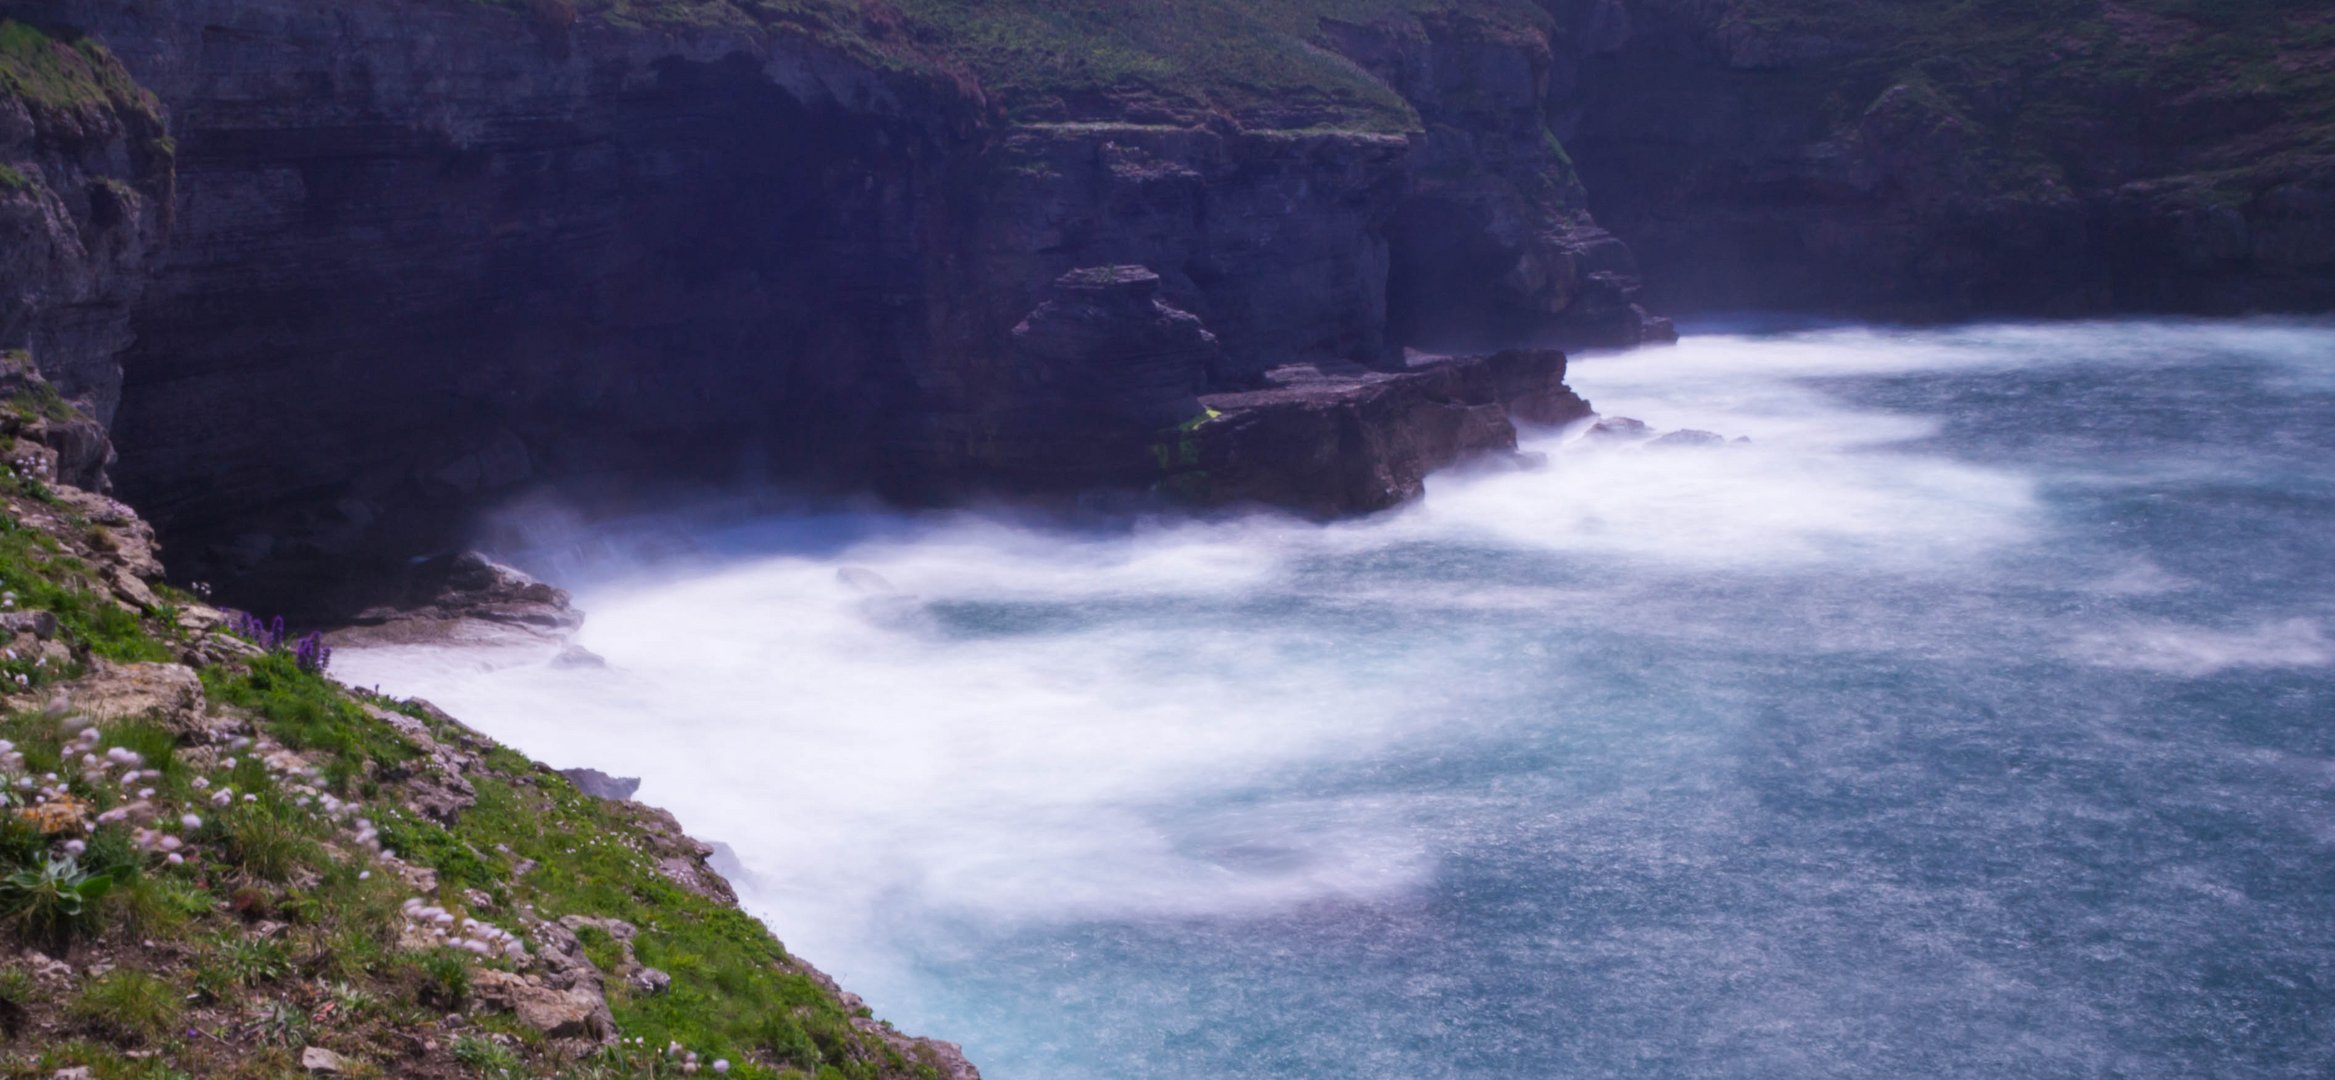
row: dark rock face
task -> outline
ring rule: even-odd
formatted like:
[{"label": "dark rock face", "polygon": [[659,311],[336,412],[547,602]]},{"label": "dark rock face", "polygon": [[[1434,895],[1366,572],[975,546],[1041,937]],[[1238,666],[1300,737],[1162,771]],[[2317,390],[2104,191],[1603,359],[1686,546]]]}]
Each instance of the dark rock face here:
[{"label": "dark rock face", "polygon": [[[1109,266],[1072,271],[1056,281],[1053,295],[1012,330],[1013,394],[987,413],[991,434],[979,445],[988,465],[1049,487],[1075,487],[1149,479],[1141,470],[1151,435],[1199,413],[1198,395],[1224,361],[1218,339],[1194,316],[1159,299],[1160,276],[1141,266]],[[1063,455],[1061,448],[1072,441],[1084,445],[1080,454]]]},{"label": "dark rock face", "polygon": [[1637,303],[1642,284],[1629,248],[1591,219],[1571,161],[1548,128],[1547,103],[1555,59],[1546,36],[1517,30],[1501,32],[1458,14],[1366,24],[1328,23],[1327,36],[1338,49],[1401,93],[1418,111],[1427,130],[1414,147],[1412,182],[1390,226],[1390,322],[1393,335],[1404,344],[1440,349],[1492,348],[1521,341],[1611,346],[1673,340],[1676,332]]},{"label": "dark rock face", "polygon": [[[1541,0],[1565,26],[1547,99],[1557,132],[1576,159],[1599,220],[1628,240],[1662,309],[1825,311],[1922,319],[1998,313],[2060,315],[2123,311],[2223,313],[2253,310],[2322,310],[2335,305],[2335,158],[2306,150],[2312,101],[2210,83],[2211,77],[2239,80],[2251,61],[2216,55],[2212,21],[2168,18],[2113,4],[2095,10],[1987,9],[1982,21],[2037,20],[2026,40],[1970,40],[1964,55],[1915,56],[1911,42],[1973,34],[1969,24],[1924,29],[1906,21],[1950,17],[1925,5],[1820,5],[1779,0]],[[2326,48],[2301,42],[2270,60],[2298,84],[2327,63]],[[2233,32],[2269,43],[2283,24],[2241,24]],[[2167,85],[2182,67],[2207,74],[2203,86]]]},{"label": "dark rock face", "polygon": [[[1194,414],[1198,395],[1266,386],[1265,372],[1294,363],[1398,365],[1401,349],[1483,318],[1501,336],[1627,344],[1647,335],[1626,251],[1590,224],[1554,163],[1540,112],[1550,50],[1540,36],[1504,37],[1464,21],[1355,28],[1340,39],[1435,117],[1427,135],[1247,130],[1232,124],[1005,124],[947,63],[874,65],[787,30],[628,26],[456,0],[183,0],[11,0],[4,5],[102,37],[169,109],[178,162],[174,238],[137,300],[99,319],[124,376],[119,395],[91,379],[123,453],[116,480],[171,543],[174,569],[248,608],[330,618],[396,598],[410,556],[450,550],[484,507],[541,488],[601,509],[773,481],[804,489],[871,489],[908,500],[1157,481],[1154,435]],[[1072,271],[1137,265],[1154,278],[1082,282]],[[1493,298],[1437,329],[1430,311],[1475,295]]]},{"label": "dark rock face", "polygon": [[[130,343],[129,308],[143,293],[152,263],[168,231],[173,195],[172,151],[164,132],[161,108],[96,42],[66,34],[41,34],[27,45],[45,56],[0,58],[0,63],[43,62],[59,73],[42,80],[42,93],[13,93],[0,81],[0,352],[27,352],[62,395],[90,401],[100,422],[108,421],[122,381],[118,354]],[[97,490],[97,476],[65,476],[66,482]]]},{"label": "dark rock face", "polygon": [[[1036,488],[1157,481],[1156,435],[1198,414],[1200,394],[1287,386],[1290,365],[1395,367],[1410,341],[1561,335],[1619,345],[1647,335],[1626,250],[1588,221],[1541,112],[1551,61],[1546,39],[1443,18],[1328,27],[1331,42],[1419,104],[1425,135],[1123,124],[998,125],[966,85],[848,63],[807,39],[712,29],[639,30],[423,0],[358,0],[324,12],[297,0],[24,2],[9,5],[106,38],[175,111],[182,226],[164,261],[137,304],[83,305],[105,332],[75,365],[128,372],[125,385],[87,380],[129,451],[124,488],[177,539],[186,573],[225,582],[252,607],[355,606],[362,596],[319,598],[350,579],[378,581],[402,607],[477,608],[431,564],[399,565],[459,534],[469,511],[528,486],[714,485],[769,478],[940,495],[987,483]],[[159,134],[121,123],[98,141]],[[17,305],[52,321],[66,304]],[[1426,442],[1484,443],[1454,431]],[[11,282],[55,275],[27,266]]]},{"label": "dark rock face", "polygon": [[1374,371],[1353,367],[1301,366],[1275,370],[1266,389],[1205,396],[1209,416],[1163,440],[1159,453],[1168,486],[1198,500],[1218,504],[1262,503],[1326,517],[1385,509],[1420,496],[1426,474],[1470,457],[1515,451],[1518,423],[1552,427],[1589,417],[1590,405],[1564,386],[1565,356],[1551,350],[1520,350],[1479,357],[1426,359],[1401,371]]},{"label": "dark rock face", "polygon": [[666,36],[580,25],[550,31],[526,16],[469,3],[72,3],[60,11],[103,35],[171,107],[179,145],[180,229],[134,317],[116,433],[121,491],[161,525],[181,574],[216,582],[239,604],[294,613],[368,602],[331,591],[353,579],[394,580],[405,558],[455,543],[473,510],[529,485],[557,481],[603,491],[794,477],[863,485],[885,474],[880,437],[911,411],[931,324],[925,239],[946,212],[932,146],[978,112],[955,88],[876,74],[789,39],[762,41],[711,31]]}]

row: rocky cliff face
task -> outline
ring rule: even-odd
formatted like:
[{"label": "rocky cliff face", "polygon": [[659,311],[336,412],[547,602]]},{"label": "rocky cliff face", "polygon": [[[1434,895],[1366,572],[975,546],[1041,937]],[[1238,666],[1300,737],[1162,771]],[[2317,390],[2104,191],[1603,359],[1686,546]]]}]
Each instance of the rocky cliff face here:
[{"label": "rocky cliff face", "polygon": [[[0,349],[35,354],[63,393],[110,403],[118,399],[121,381],[120,353],[130,344],[130,305],[142,295],[173,209],[172,148],[158,100],[138,86],[101,46],[87,38],[57,37],[23,24],[0,25]],[[100,479],[91,474],[74,480],[93,487]]]},{"label": "rocky cliff face", "polygon": [[2322,310],[2335,304],[2335,31],[2323,4],[2252,0],[2206,5],[2159,0],[1952,6],[1896,0],[1826,5],[1800,0],[1542,0],[1565,27],[1549,104],[1603,222],[1632,243],[1662,304],[1674,309],[1779,309],[1934,318],[1989,314]]},{"label": "rocky cliff face", "polygon": [[[180,571],[270,611],[354,611],[412,555],[445,549],[481,507],[537,486],[603,502],[765,481],[939,499],[982,488],[1054,490],[1159,481],[1151,437],[1201,394],[1265,387],[1269,370],[1297,362],[1401,367],[1404,345],[1485,345],[1502,338],[1626,344],[1665,330],[1636,306],[1629,253],[1589,221],[1542,115],[1551,63],[1546,35],[1405,14],[1331,29],[1341,72],[1362,68],[1417,103],[1420,131],[1381,131],[1302,109],[1263,117],[1148,112],[1115,98],[1057,119],[1009,119],[981,80],[880,5],[810,4],[841,22],[738,16],[682,20],[608,4],[483,5],[469,0],[9,0],[0,11],[106,43],[168,111],[177,167],[143,176],[142,228],[122,235],[105,303],[41,306],[51,324],[78,318],[80,345],[36,349],[38,361],[114,421],[121,488],[170,538]],[[1155,274],[1159,299],[1215,340],[1191,387],[1116,386],[1115,351],[1152,345],[1044,335],[1063,274],[1123,264]],[[1091,452],[1064,453],[1087,414],[1113,418]],[[156,133],[124,121],[122,141],[153,145]]]}]

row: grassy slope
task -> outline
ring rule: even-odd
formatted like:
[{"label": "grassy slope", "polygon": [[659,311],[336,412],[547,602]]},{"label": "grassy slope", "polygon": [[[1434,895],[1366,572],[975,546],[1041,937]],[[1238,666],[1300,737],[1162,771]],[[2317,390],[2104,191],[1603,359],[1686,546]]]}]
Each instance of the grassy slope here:
[{"label": "grassy slope", "polygon": [[[2081,188],[2152,176],[2189,173],[2236,181],[2335,156],[2335,9],[2320,0],[1991,0],[1740,0],[1732,17],[1762,31],[1848,45],[1852,57],[1821,69],[1830,80],[1835,120],[1849,121],[1884,88],[1902,82],[1934,95],[1943,107],[1975,122],[1988,138],[1976,151],[2008,190],[2054,181]],[[2101,145],[2142,148],[2138,155],[2101,159],[2092,152]]]},{"label": "grassy slope", "polygon": [[[272,1077],[296,1074],[302,1048],[319,1045],[349,1056],[355,1077],[666,1077],[685,1073],[669,1046],[734,1063],[729,1076],[869,1080],[936,1076],[930,1059],[871,1028],[750,916],[668,878],[658,864],[689,852],[652,811],[585,797],[559,776],[421,707],[364,696],[210,626],[216,615],[182,593],[144,610],[126,602],[103,571],[122,541],[117,527],[93,523],[35,467],[0,473],[0,605],[13,612],[53,612],[59,625],[52,642],[19,635],[0,664],[0,792],[0,959],[0,1077],[40,1077],[79,1064],[101,1078]],[[416,939],[400,904],[417,895],[411,867],[433,870],[437,886],[421,899],[525,937],[540,952],[541,924],[567,914],[620,919],[637,926],[636,959],[672,976],[663,993],[637,992],[615,977],[614,943],[586,933],[586,951],[602,968],[622,1044],[580,1059],[563,1057],[541,1034],[480,1003],[469,989],[481,968],[520,966]],[[198,730],[153,717],[103,717],[90,744],[76,741],[91,719],[46,703],[101,662],[194,662],[212,715]],[[9,878],[75,850],[79,869],[116,879],[79,917],[49,920]],[[453,751],[477,800],[447,828],[408,808],[410,785],[442,774],[432,753]],[[36,382],[0,406],[0,446],[13,464],[37,455],[28,435],[68,407]],[[142,801],[181,861],[136,843],[139,820],[99,821],[105,811]],[[115,747],[137,750],[147,775],[127,785],[82,763]],[[61,974],[39,951],[68,960]],[[392,712],[419,718],[401,730]]]},{"label": "grassy slope", "polygon": [[93,107],[140,114],[150,119],[159,119],[160,106],[153,96],[137,86],[99,43],[87,38],[60,40],[21,22],[0,19],[0,92],[19,98],[36,107],[67,111]]}]

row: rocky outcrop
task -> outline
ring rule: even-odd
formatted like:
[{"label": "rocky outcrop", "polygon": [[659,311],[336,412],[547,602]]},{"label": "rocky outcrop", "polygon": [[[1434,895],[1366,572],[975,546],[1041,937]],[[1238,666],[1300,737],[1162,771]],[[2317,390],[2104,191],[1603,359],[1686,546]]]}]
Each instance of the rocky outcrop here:
[{"label": "rocky outcrop", "polygon": [[[173,210],[173,148],[158,100],[138,86],[100,43],[86,36],[49,32],[21,23],[0,24],[0,353],[29,354],[64,396],[90,399],[101,423],[109,419],[122,382],[119,355],[131,342],[129,306],[142,295]],[[77,470],[67,482],[97,490],[96,473]]]},{"label": "rocky outcrop", "polygon": [[1593,220],[1572,160],[1550,129],[1547,102],[1556,68],[1550,33],[1484,20],[1456,10],[1362,24],[1324,19],[1325,40],[1395,89],[1418,111],[1425,132],[1414,141],[1411,182],[1390,225],[1390,321],[1393,336],[1406,345],[1447,350],[1489,348],[1522,342],[1622,345],[1675,339],[1672,327],[1637,303],[1642,285],[1631,250]]},{"label": "rocky outcrop", "polygon": [[419,559],[406,566],[393,582],[372,581],[348,596],[388,596],[387,601],[356,612],[333,636],[335,646],[460,642],[473,645],[562,643],[583,624],[584,614],[572,607],[569,593],[474,551]]},{"label": "rocky outcrop", "polygon": [[[1012,330],[1012,377],[1001,385],[996,404],[979,415],[983,429],[972,445],[984,466],[1056,489],[1146,481],[1146,451],[1152,435],[1199,413],[1198,394],[1221,376],[1226,357],[1217,337],[1196,316],[1160,298],[1161,276],[1143,266],[1104,266],[1071,271],[1055,281],[1051,294]],[[1074,442],[1083,448],[1077,455],[1063,455],[1062,446]]]},{"label": "rocky outcrop", "polygon": [[1512,454],[1517,446],[1517,423],[1553,427],[1589,417],[1589,405],[1563,385],[1565,358],[1561,352],[1508,351],[1487,357],[1425,359],[1397,372],[1311,365],[1278,369],[1264,389],[1203,397],[1207,414],[1170,436],[1157,449],[1168,484],[1194,499],[1215,504],[1262,503],[1328,517],[1384,509],[1419,496],[1429,473],[1472,457]]}]

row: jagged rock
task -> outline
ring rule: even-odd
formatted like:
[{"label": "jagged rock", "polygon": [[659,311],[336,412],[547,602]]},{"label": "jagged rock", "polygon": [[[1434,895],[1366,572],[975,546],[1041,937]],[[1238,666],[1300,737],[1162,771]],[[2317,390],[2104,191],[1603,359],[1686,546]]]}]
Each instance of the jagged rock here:
[{"label": "jagged rock", "polygon": [[364,707],[368,714],[392,727],[424,754],[421,762],[409,768],[401,784],[408,807],[444,825],[455,825],[461,813],[477,803],[475,787],[463,776],[475,763],[475,755],[440,742],[430,725],[414,717],[367,703]]},{"label": "jagged rock", "polygon": [[562,642],[582,624],[585,616],[571,606],[569,593],[476,552],[464,552],[414,563],[403,572],[403,594],[393,602],[366,609],[331,637],[336,643],[359,644]]},{"label": "jagged rock", "polygon": [[560,769],[561,775],[566,778],[585,794],[600,799],[615,801],[629,800],[642,784],[640,778],[618,777],[590,768]]},{"label": "jagged rock", "polygon": [[[671,986],[670,974],[639,964],[633,945],[638,929],[624,920],[571,915],[537,928],[542,947],[539,951],[548,968],[547,981],[552,986],[579,984],[588,980],[604,989],[604,977],[613,976],[639,992],[649,994],[662,993]],[[620,949],[616,970],[609,972],[600,971],[586,956],[577,933],[588,928],[598,930],[612,939]]]},{"label": "jagged rock", "polygon": [[1329,364],[1277,368],[1268,389],[1203,398],[1216,415],[1164,439],[1160,451],[1168,489],[1205,503],[1258,502],[1325,516],[1382,510],[1420,495],[1427,473],[1471,458],[1515,452],[1518,423],[1555,426],[1588,416],[1589,405],[1564,386],[1565,354],[1552,350],[1518,350],[1480,357],[1423,359],[1396,373]]},{"label": "jagged rock", "polygon": [[1649,443],[1651,447],[1671,449],[1680,448],[1693,448],[1723,445],[1727,442],[1724,436],[1708,431],[1693,429],[1684,429],[1660,436]]},{"label": "jagged rock", "polygon": [[626,805],[649,841],[648,851],[661,875],[686,889],[725,904],[736,904],[736,894],[727,881],[707,863],[714,848],[687,835],[670,812],[630,802]]},{"label": "jagged rock", "polygon": [[1160,298],[1161,277],[1145,266],[1117,265],[1076,269],[1055,280],[1052,297],[1033,310],[1010,334],[1031,380],[1061,396],[1063,403],[1079,411],[1126,422],[1142,433],[1181,421],[1197,412],[1196,398],[1221,360],[1222,347],[1197,317]]},{"label": "jagged rock", "polygon": [[711,849],[707,859],[707,865],[736,887],[741,887],[750,890],[755,886],[753,877],[734,848],[725,842],[712,840],[707,846]]},{"label": "jagged rock", "polygon": [[302,1050],[300,1060],[301,1069],[313,1073],[337,1074],[348,1071],[354,1063],[337,1053],[322,1047],[309,1046]]},{"label": "jagged rock", "polygon": [[57,631],[58,623],[54,614],[45,610],[33,611],[12,611],[0,613],[0,633],[5,635],[30,634],[44,641],[52,639]]},{"label": "jagged rock", "polygon": [[637,992],[650,995],[665,993],[670,987],[672,979],[670,975],[658,969],[640,966],[624,977],[626,982]]},{"label": "jagged rock", "polygon": [[193,669],[176,663],[121,663],[95,658],[88,674],[61,687],[72,709],[100,721],[152,717],[182,732],[195,732],[205,728],[205,700],[200,678]]},{"label": "jagged rock", "polygon": [[472,993],[484,1006],[511,1013],[522,1023],[552,1038],[609,1045],[616,1039],[615,1024],[604,997],[595,986],[580,984],[557,990],[529,978],[491,968],[482,968],[472,975]]},{"label": "jagged rock", "polygon": [[1007,376],[982,405],[985,417],[967,450],[989,468],[1022,478],[1026,485],[1053,490],[1140,482],[1148,472],[1152,434],[1200,414],[1197,396],[1223,368],[1222,346],[1198,317],[1163,299],[1161,275],[1139,265],[1105,265],[1074,270],[1055,279],[1046,297],[1011,330]]},{"label": "jagged rock", "polygon": [[1586,438],[1607,442],[1640,442],[1654,437],[1654,429],[1642,421],[1625,417],[1601,418],[1586,434]]}]

